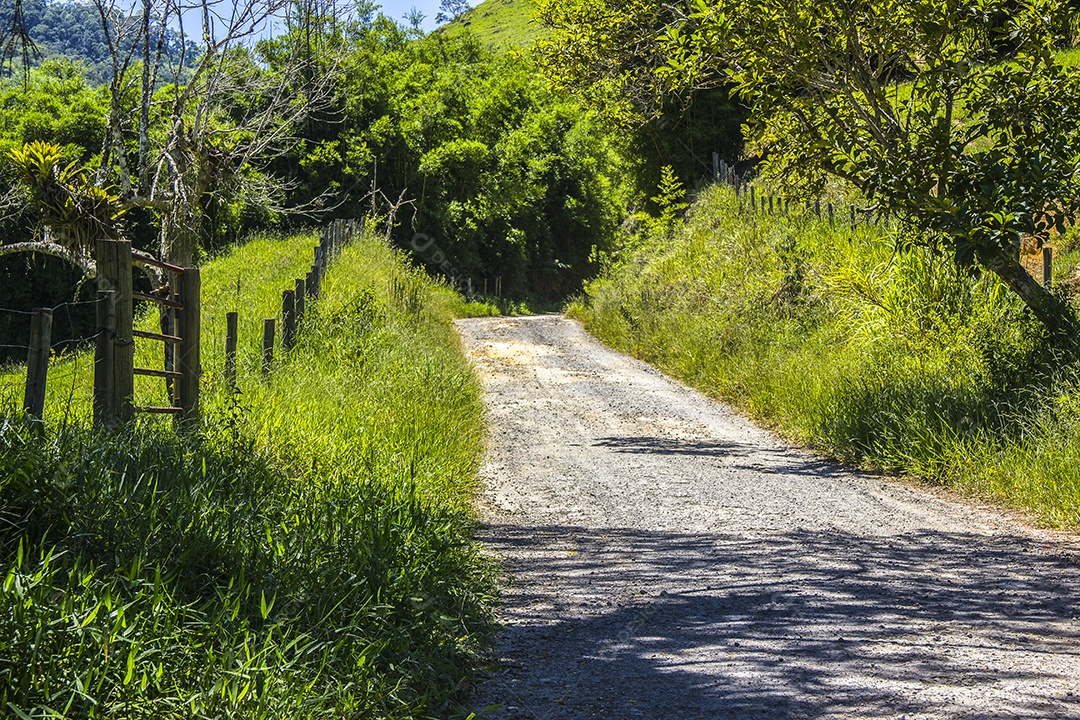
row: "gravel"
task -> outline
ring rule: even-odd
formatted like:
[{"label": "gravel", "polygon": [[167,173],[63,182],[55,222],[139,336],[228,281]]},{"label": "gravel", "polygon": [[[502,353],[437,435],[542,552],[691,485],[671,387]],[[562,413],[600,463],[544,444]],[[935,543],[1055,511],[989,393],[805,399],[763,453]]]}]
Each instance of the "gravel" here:
[{"label": "gravel", "polygon": [[487,673],[468,708],[491,720],[575,720],[585,718],[1080,718],[1080,544],[1073,535],[1037,530],[1004,513],[897,480],[848,470],[782,441],[730,409],[595,341],[575,322],[559,316],[459,320],[458,331],[484,382],[491,430],[478,535],[502,565],[504,589],[499,613],[503,626]]}]

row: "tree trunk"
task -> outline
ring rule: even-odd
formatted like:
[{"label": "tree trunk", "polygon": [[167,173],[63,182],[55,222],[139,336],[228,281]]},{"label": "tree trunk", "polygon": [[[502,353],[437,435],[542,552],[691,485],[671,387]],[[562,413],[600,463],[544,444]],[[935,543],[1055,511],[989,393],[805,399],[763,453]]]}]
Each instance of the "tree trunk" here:
[{"label": "tree trunk", "polygon": [[998,249],[982,251],[978,255],[979,262],[983,267],[996,275],[1015,293],[1052,334],[1056,335],[1075,334],[1077,327],[1076,319],[1070,307],[1033,278],[1019,262],[1010,254]]}]

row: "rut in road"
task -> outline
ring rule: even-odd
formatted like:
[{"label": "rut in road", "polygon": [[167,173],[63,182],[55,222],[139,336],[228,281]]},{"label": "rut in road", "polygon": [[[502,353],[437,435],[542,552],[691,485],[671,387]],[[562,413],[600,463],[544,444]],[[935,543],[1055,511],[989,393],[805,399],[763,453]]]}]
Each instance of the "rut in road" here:
[{"label": "rut in road", "polygon": [[461,320],[457,326],[484,382],[492,432],[486,464],[480,537],[501,561],[505,580],[496,663],[473,697],[472,710],[502,705],[481,717],[544,720],[591,718],[1080,718],[1080,568],[1075,537],[1032,530],[1013,520],[900,482],[850,471],[792,447],[723,406],[590,339],[578,324],[560,316]]}]

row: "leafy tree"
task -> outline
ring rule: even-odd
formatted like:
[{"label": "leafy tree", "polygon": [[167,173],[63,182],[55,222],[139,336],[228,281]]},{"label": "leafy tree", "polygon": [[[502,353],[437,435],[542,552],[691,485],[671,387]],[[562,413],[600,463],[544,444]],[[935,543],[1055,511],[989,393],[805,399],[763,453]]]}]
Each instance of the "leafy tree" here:
[{"label": "leafy tree", "polygon": [[377,22],[357,35],[340,71],[340,117],[317,128],[295,162],[305,196],[328,184],[338,195],[340,214],[389,213],[389,204],[397,205],[394,241],[412,249],[414,237],[426,236],[432,246],[414,257],[433,271],[476,277],[502,276],[508,292],[558,295],[576,290],[595,268],[590,260],[591,248],[609,245],[624,211],[621,152],[596,117],[578,103],[550,89],[529,60],[518,57],[496,57],[469,33],[453,38],[437,33],[412,41],[412,33],[387,22]]},{"label": "leafy tree", "polygon": [[427,16],[413,5],[408,12],[402,17],[411,29],[416,31],[420,30],[425,19]]},{"label": "leafy tree", "polygon": [[541,66],[558,89],[574,94],[591,107],[598,109],[618,132],[627,134],[639,163],[635,174],[639,196],[648,197],[664,181],[663,168],[668,166],[679,176],[690,180],[712,175],[712,152],[717,152],[730,161],[738,160],[742,152],[741,125],[747,115],[743,107],[731,97],[728,85],[721,79],[711,87],[673,88],[665,75],[666,65],[662,44],[669,28],[680,21],[686,2],[658,3],[641,0],[536,0],[537,19],[550,31],[536,43]]},{"label": "leafy tree", "polygon": [[441,0],[440,5],[440,9],[436,17],[436,21],[440,23],[445,23],[455,20],[469,10],[470,6],[467,0]]},{"label": "leafy tree", "polygon": [[1075,327],[1067,305],[1032,279],[1019,263],[1021,240],[1028,236],[1041,243],[1073,221],[1080,209],[1080,75],[1060,65],[1054,52],[1076,32],[1077,3],[1070,0],[877,0],[870,2],[831,0],[809,4],[787,0],[698,0],[681,21],[669,27],[661,44],[667,67],[657,72],[675,87],[694,87],[730,78],[752,110],[748,135],[754,149],[766,157],[765,170],[806,191],[815,191],[827,176],[839,177],[861,190],[878,208],[897,214],[912,231],[905,239],[949,252],[961,266],[988,270],[998,276],[1052,332]]}]

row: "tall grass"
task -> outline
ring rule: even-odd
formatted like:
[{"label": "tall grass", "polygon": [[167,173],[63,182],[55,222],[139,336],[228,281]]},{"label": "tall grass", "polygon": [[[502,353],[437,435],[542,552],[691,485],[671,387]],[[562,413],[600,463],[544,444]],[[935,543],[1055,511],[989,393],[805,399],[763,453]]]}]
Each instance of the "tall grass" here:
[{"label": "tall grass", "polygon": [[[365,239],[348,248],[331,270],[294,351],[279,358],[267,381],[260,373],[261,317],[274,315],[282,291],[309,261],[314,238],[257,239],[204,269],[204,422],[197,432],[178,438],[164,422],[146,419],[122,434],[102,438],[86,428],[88,393],[74,392],[71,412],[43,432],[0,419],[0,642],[0,706],[9,717],[342,718],[446,717],[468,684],[471,665],[489,624],[490,579],[470,540],[470,503],[482,434],[480,393],[449,325],[455,295],[407,268],[398,256],[378,241]],[[225,312],[241,312],[241,346],[237,392],[222,381]]]},{"label": "tall grass", "polygon": [[[798,208],[789,218],[745,211],[727,189],[711,188],[699,199],[685,225],[627,252],[588,287],[586,300],[571,308],[598,337],[732,403],[788,435],[843,460],[867,467],[904,472],[1028,510],[1050,526],[1080,528],[1080,366],[1074,354],[1057,350],[996,278],[964,274],[948,260],[922,249],[896,253],[886,228],[831,226]],[[1078,257],[1068,238],[1059,242],[1058,281],[1065,281]]]}]

